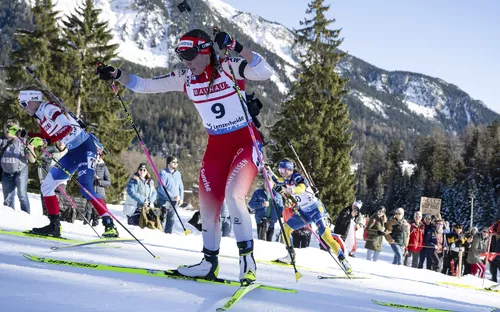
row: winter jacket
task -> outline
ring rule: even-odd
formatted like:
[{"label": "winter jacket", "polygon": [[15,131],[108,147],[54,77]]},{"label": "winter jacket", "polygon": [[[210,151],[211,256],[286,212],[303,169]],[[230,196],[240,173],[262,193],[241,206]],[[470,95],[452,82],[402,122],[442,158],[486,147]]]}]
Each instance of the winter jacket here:
[{"label": "winter jacket", "polygon": [[382,246],[384,235],[385,228],[384,225],[387,220],[385,214],[380,216],[376,213],[371,216],[366,228],[368,233],[368,236],[365,245],[365,249],[373,250],[378,252],[382,252]]},{"label": "winter jacket", "polygon": [[390,233],[386,235],[386,240],[391,244],[397,243],[395,244],[406,247],[408,245],[410,228],[409,225],[405,219],[399,220],[394,217],[388,221],[385,226],[386,230],[390,232]]},{"label": "winter jacket", "polygon": [[[278,217],[275,211],[272,207],[271,199],[268,197],[268,193],[264,189],[260,188],[255,190],[248,204],[248,205],[255,213],[255,218],[258,225],[264,217],[271,220],[271,224],[277,222]],[[277,207],[276,208],[280,217],[283,212],[283,202],[282,197],[280,194],[273,190],[273,193]],[[264,201],[269,201],[268,207],[264,207]]]},{"label": "winter jacket", "polygon": [[480,255],[483,253],[487,252],[489,237],[483,238],[481,233],[477,233],[474,237],[467,257],[467,262],[470,264],[479,263],[481,262]]},{"label": "winter jacket", "polygon": [[450,232],[452,233],[446,234],[447,245],[449,246],[449,250],[457,252],[459,252],[459,248],[464,246],[466,242],[466,238],[463,234],[459,234],[455,232]]},{"label": "winter jacket", "polygon": [[4,148],[7,143],[11,140],[13,140],[5,150],[0,161],[3,171],[8,174],[13,174],[21,172],[28,164],[27,155],[28,151],[26,151],[25,147],[21,140],[17,138],[11,139],[0,139],[0,150]]},{"label": "winter jacket", "polygon": [[[124,213],[128,216],[132,216],[136,211],[136,209],[142,207],[148,199],[151,206],[156,199],[157,195],[155,188],[154,181],[151,179],[146,179],[142,180],[136,173],[129,180],[127,184],[127,198],[124,205]],[[133,177],[136,175],[137,179]]]},{"label": "winter jacket", "polygon": [[95,172],[95,178],[94,183],[97,194],[101,196],[101,198],[105,199],[106,198],[105,189],[111,185],[110,174],[108,169],[105,163],[102,159],[99,159],[96,165]]},{"label": "winter jacket", "polygon": [[[184,186],[182,181],[182,177],[181,173],[177,170],[171,172],[169,168],[164,168],[160,173],[160,179],[164,182],[166,190],[167,190],[168,194],[172,200],[178,195],[183,202],[184,199]],[[168,200],[167,196],[161,183],[158,183],[157,191],[158,193],[158,199],[164,202]]]},{"label": "winter jacket", "polygon": [[423,244],[424,236],[425,225],[421,222],[417,225],[414,219],[410,225],[410,233],[409,237],[408,250],[414,252],[420,252],[422,248]]},{"label": "winter jacket", "polygon": [[348,206],[341,211],[338,216],[335,223],[334,232],[335,233],[339,235],[344,239],[347,237],[351,223],[352,215],[352,206]]}]

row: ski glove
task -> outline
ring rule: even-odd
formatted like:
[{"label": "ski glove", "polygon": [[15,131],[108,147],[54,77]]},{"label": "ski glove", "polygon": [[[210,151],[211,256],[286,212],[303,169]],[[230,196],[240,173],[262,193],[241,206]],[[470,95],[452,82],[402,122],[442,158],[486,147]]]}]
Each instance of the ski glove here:
[{"label": "ski glove", "polygon": [[233,50],[239,53],[243,50],[243,46],[238,42],[230,35],[226,32],[218,32],[215,36],[215,41],[221,50],[225,49],[229,50]]},{"label": "ski glove", "polygon": [[100,79],[106,81],[119,79],[120,78],[122,74],[122,70],[117,68],[116,70],[113,66],[107,66],[101,66],[97,67],[96,74],[98,74]]},{"label": "ski glove", "polygon": [[28,144],[29,144],[36,148],[38,147],[45,146],[47,143],[47,141],[39,137],[36,137],[29,139]]},{"label": "ski glove", "polygon": [[24,138],[27,136],[27,132],[26,130],[21,128],[21,129],[16,126],[11,126],[8,130],[8,131],[10,135],[19,137]]}]

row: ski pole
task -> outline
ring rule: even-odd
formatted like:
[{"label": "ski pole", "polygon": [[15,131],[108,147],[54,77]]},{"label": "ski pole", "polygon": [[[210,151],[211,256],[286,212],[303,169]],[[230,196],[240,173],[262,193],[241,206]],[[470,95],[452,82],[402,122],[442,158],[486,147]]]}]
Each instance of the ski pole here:
[{"label": "ski pole", "polygon": [[45,155],[46,155],[52,159],[61,170],[63,170],[66,175],[73,181],[94,201],[104,210],[106,210],[108,214],[134,238],[153,258],[158,259],[159,259],[159,257],[155,255],[134,235],[104,206],[77,180],[73,175],[64,168],[58,160],[54,159],[52,155],[45,149],[42,146],[41,149]]},{"label": "ski pole", "polygon": [[[160,177],[160,175],[151,157],[149,152],[142,139],[138,130],[121,97],[116,86],[112,83],[110,83],[111,88],[120,102],[127,116],[127,118],[131,124],[135,132],[140,144],[141,145],[148,160],[154,171],[156,176],[166,195],[184,231],[185,235],[190,234],[190,230],[186,229],[179,215],[174,203],[169,194],[166,188],[164,181]],[[98,68],[101,68],[105,66],[103,63],[97,63]]]},{"label": "ski pole", "polygon": [[[346,275],[350,279],[352,279],[346,271],[345,269],[338,261],[332,253],[330,248],[323,242],[315,231],[313,231],[309,224],[306,221],[301,215],[299,211],[298,211],[294,213],[296,213],[304,224],[307,229],[313,234],[318,241],[329,254]],[[285,200],[289,198],[287,197],[282,194],[282,196]],[[291,200],[295,202],[293,199]]]},{"label": "ski pole", "polygon": [[[271,205],[278,216],[278,213],[274,197],[267,172],[264,166],[263,156],[261,151],[259,148],[254,131],[253,131],[250,119],[249,119],[245,105],[245,100],[244,100],[240,89],[237,83],[233,68],[232,68],[230,59],[226,56],[229,56],[229,52],[226,47],[225,54],[231,74],[231,78],[233,82],[233,87],[237,93],[239,98],[242,109],[252,141],[253,146],[256,152],[258,159],[266,184],[266,186],[270,193],[271,199]],[[296,281],[298,281],[303,275],[297,270],[296,265],[291,252],[291,245],[289,241],[289,238],[285,238],[285,243],[294,269]],[[280,218],[278,218],[281,230],[284,234],[284,228],[283,223]],[[213,27],[213,32],[214,36],[221,31],[217,27]]]},{"label": "ski pole", "polygon": [[[60,185],[58,185],[57,188],[64,196],[70,203],[72,207],[76,212],[76,213],[80,214],[82,218],[86,221],[97,236],[98,238],[102,238],[101,237],[83,214],[79,212],[76,205],[73,201]],[[38,166],[47,174],[49,173],[45,168],[41,162],[33,152],[28,147],[25,141],[21,138],[19,138],[23,144],[26,150],[30,152],[32,154],[36,161]]]},{"label": "ski pole", "polygon": [[26,66],[25,68],[29,75],[53,98],[64,111],[68,113],[71,117],[75,119],[81,128],[85,129],[87,127],[86,126],[85,122],[71,112],[58,97],[55,96],[36,75],[32,69],[30,67]]}]

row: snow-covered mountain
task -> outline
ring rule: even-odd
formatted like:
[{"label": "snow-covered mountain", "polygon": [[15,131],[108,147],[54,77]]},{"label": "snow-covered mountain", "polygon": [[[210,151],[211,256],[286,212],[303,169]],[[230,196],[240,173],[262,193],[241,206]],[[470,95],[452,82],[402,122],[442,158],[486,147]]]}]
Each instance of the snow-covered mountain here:
[{"label": "snow-covered mountain", "polygon": [[[94,0],[95,6],[102,9],[101,19],[108,22],[113,31],[116,42],[120,44],[118,55],[126,60],[148,67],[171,67],[178,63],[174,50],[180,35],[192,27],[202,28],[209,32],[214,25],[233,33],[238,39],[266,56],[277,72],[272,81],[280,94],[285,94],[293,80],[293,74],[297,66],[298,48],[294,45],[294,33],[282,25],[264,19],[256,15],[239,11],[220,0],[190,0],[191,12],[182,13],[176,8],[181,0]],[[360,102],[363,106],[362,110],[382,124],[393,127],[385,122],[397,115],[406,115],[395,119],[406,118],[415,119],[419,125],[408,125],[417,135],[423,129],[441,125],[450,132],[460,131],[469,124],[479,124],[488,123],[500,116],[489,109],[480,101],[474,100],[459,88],[440,79],[415,73],[395,71],[389,72],[369,64],[353,56],[346,56],[339,67],[340,73],[351,79],[351,91],[348,101],[351,108]],[[55,7],[63,14],[69,14],[77,5],[80,0],[59,0]],[[263,87],[260,93],[269,94],[269,87]],[[363,118],[352,114],[353,119]],[[274,97],[273,101],[280,100]]]}]

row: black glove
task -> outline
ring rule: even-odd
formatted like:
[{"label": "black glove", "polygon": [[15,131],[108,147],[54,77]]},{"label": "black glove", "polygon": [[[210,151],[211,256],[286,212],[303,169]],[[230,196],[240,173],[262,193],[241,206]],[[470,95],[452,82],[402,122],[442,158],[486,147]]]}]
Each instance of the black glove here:
[{"label": "black glove", "polygon": [[214,41],[216,42],[220,50],[226,49],[229,50],[233,50],[239,53],[243,50],[243,46],[229,35],[227,32],[219,31],[215,36]]},{"label": "black glove", "polygon": [[378,230],[377,232],[378,236],[385,236],[385,232]]},{"label": "black glove", "polygon": [[121,69],[116,69],[112,66],[107,65],[109,66],[98,66],[96,72],[96,74],[98,74],[100,79],[106,81],[119,79],[120,78],[122,73]]}]

